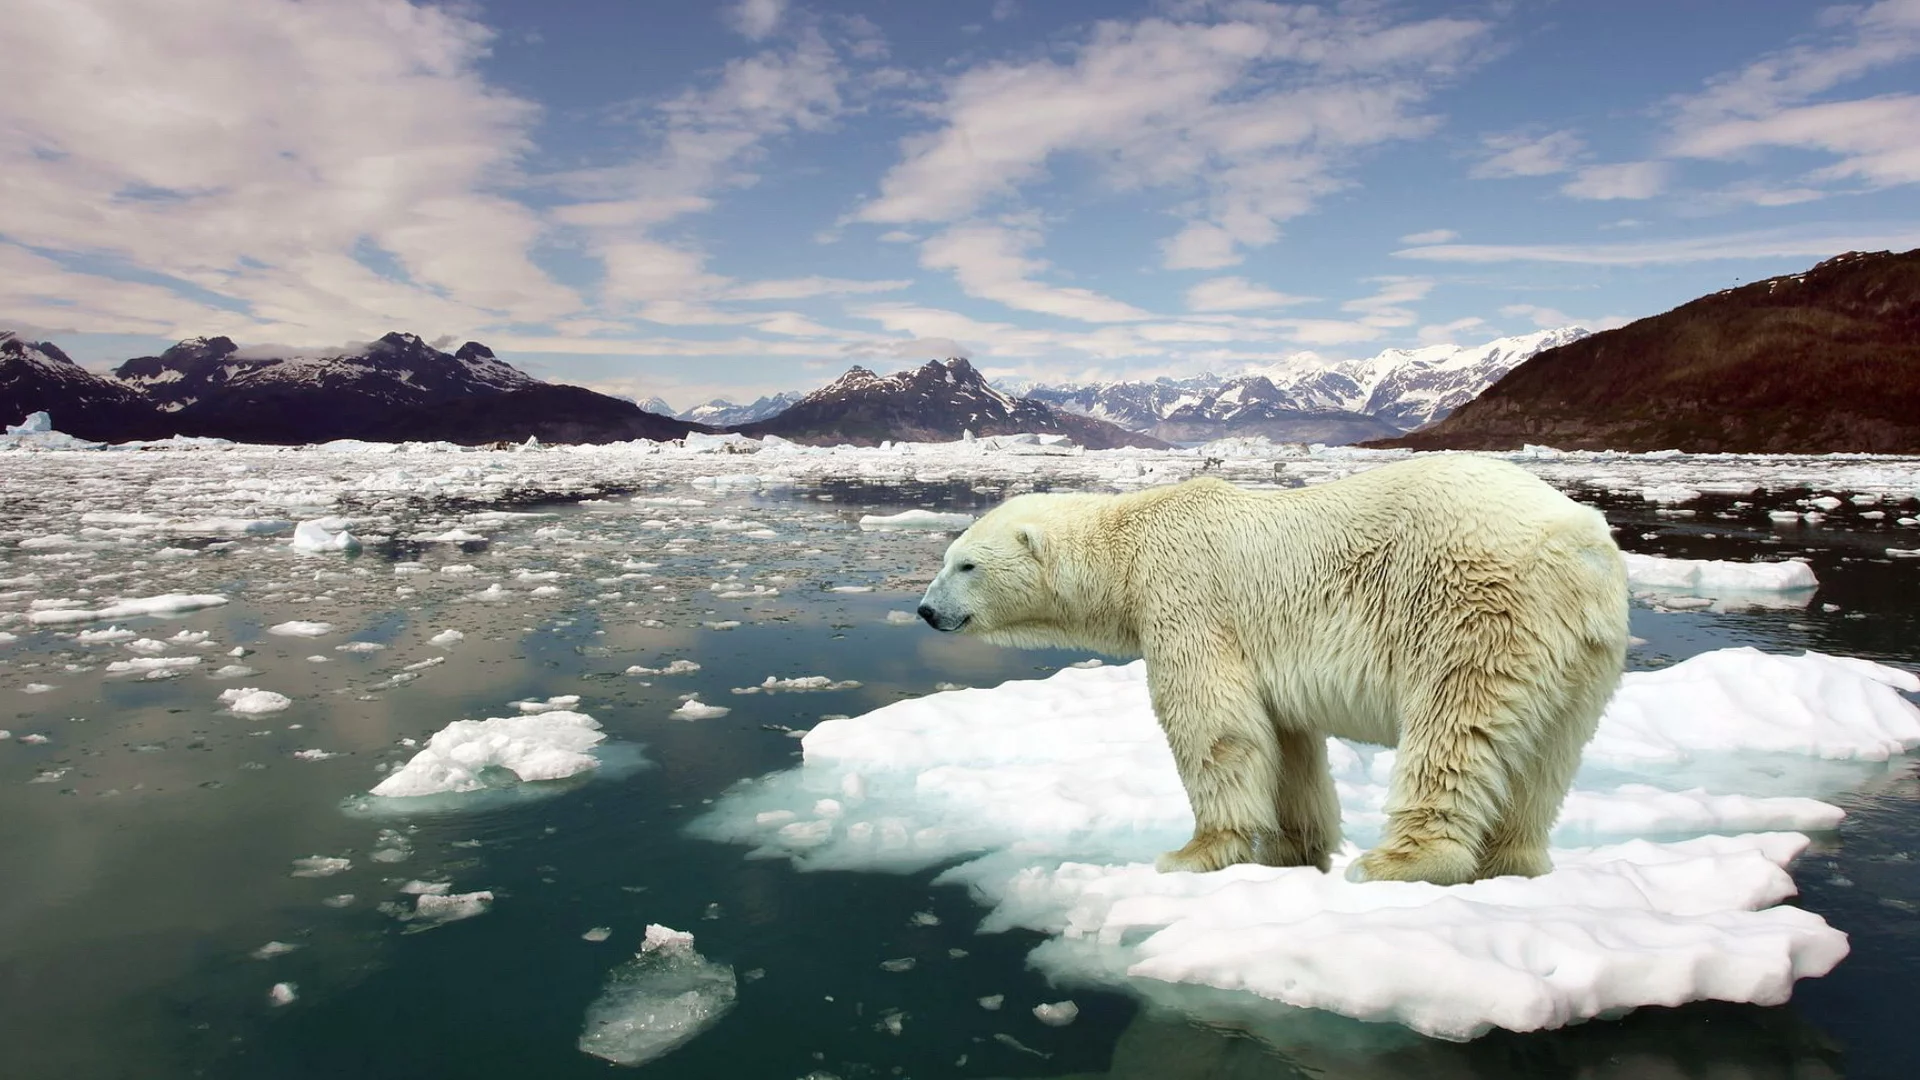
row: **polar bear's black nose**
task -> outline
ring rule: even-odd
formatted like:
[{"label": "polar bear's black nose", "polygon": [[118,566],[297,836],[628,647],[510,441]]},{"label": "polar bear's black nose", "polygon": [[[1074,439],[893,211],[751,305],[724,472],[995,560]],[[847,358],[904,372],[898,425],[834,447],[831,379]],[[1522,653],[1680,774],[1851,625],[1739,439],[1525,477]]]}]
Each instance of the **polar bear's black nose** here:
[{"label": "polar bear's black nose", "polygon": [[938,629],[939,627],[935,610],[929,605],[923,603],[917,609],[917,613],[928,625]]}]

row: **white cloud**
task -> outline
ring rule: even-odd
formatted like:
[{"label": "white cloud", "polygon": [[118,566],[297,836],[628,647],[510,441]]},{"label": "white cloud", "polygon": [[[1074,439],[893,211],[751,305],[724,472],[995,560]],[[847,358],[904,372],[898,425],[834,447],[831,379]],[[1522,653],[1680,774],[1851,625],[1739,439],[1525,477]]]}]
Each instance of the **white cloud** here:
[{"label": "white cloud", "polygon": [[1766,54],[1745,67],[1710,79],[1702,91],[1673,99],[1674,116],[1666,150],[1677,157],[1746,161],[1763,148],[1785,148],[1826,154],[1835,160],[1803,178],[1813,184],[1850,180],[1874,188],[1920,182],[1920,96],[1903,93],[1815,103],[1814,98],[1869,73],[1920,56],[1920,1],[1885,0],[1868,6],[1832,8],[1824,12],[1831,31],[1823,39]]},{"label": "white cloud", "polygon": [[1033,280],[1032,276],[1048,269],[1048,263],[1025,256],[1025,251],[1039,242],[1039,234],[1024,228],[975,222],[952,227],[922,243],[920,264],[930,269],[951,271],[962,289],[970,295],[998,302],[1012,308],[1091,322],[1115,322],[1146,319],[1150,314],[1133,306],[1086,289],[1054,286]]},{"label": "white cloud", "polygon": [[[581,302],[527,257],[544,228],[535,212],[498,194],[515,176],[537,108],[487,85],[477,72],[491,33],[454,8],[381,0],[299,4],[288,0],[218,0],[160,5],[129,0],[16,5],[7,17],[8,90],[0,96],[0,159],[7,160],[7,195],[0,202],[0,235],[42,251],[107,256],[135,274],[179,281],[218,296],[241,313],[200,323],[282,341],[333,341],[406,327],[432,334],[565,316]],[[84,329],[178,320],[150,310],[145,293],[83,273],[65,298],[93,312]],[[395,267],[392,274],[374,273],[355,256],[371,254]],[[204,319],[185,298],[175,311]]]},{"label": "white cloud", "polygon": [[901,160],[882,178],[878,195],[857,211],[858,219],[883,224],[958,221],[1042,178],[1054,158],[1071,155],[1090,161],[1107,185],[1127,190],[1172,189],[1201,196],[1178,212],[1188,221],[1164,247],[1166,266],[1177,268],[1215,268],[1237,261],[1237,248],[1272,243],[1280,222],[1309,210],[1316,199],[1342,185],[1341,171],[1357,148],[1429,132],[1435,121],[1415,111],[1432,87],[1458,70],[1485,32],[1485,24],[1458,18],[1394,24],[1370,4],[1333,12],[1242,1],[1217,8],[1224,16],[1209,22],[1201,4],[1178,6],[1174,17],[1102,22],[1067,58],[979,65],[950,80],[932,111],[942,126],[903,140]]},{"label": "white cloud", "polygon": [[1583,141],[1572,132],[1562,130],[1543,135],[1516,133],[1486,135],[1482,139],[1482,144],[1488,155],[1471,169],[1469,175],[1478,178],[1506,178],[1550,175],[1568,171],[1585,148]]},{"label": "white cloud", "polygon": [[1431,279],[1399,276],[1389,276],[1373,279],[1380,287],[1376,293],[1344,302],[1341,306],[1342,311],[1362,315],[1361,323],[1371,327],[1394,328],[1412,326],[1417,320],[1417,314],[1405,305],[1415,303],[1425,298],[1436,284]]},{"label": "white cloud", "polygon": [[1441,324],[1432,324],[1421,327],[1418,333],[1419,340],[1424,344],[1436,344],[1455,343],[1461,341],[1463,336],[1471,334],[1483,336],[1488,329],[1487,322],[1483,318],[1469,316]]},{"label": "white cloud", "polygon": [[787,0],[740,0],[724,9],[723,14],[729,26],[751,40],[758,41],[769,37],[778,28],[787,7]]},{"label": "white cloud", "polygon": [[1561,186],[1561,192],[1572,197],[1594,200],[1638,200],[1652,198],[1663,191],[1670,168],[1665,162],[1642,161],[1580,167],[1573,179]]},{"label": "white cloud", "polygon": [[1238,277],[1221,277],[1200,282],[1189,288],[1185,297],[1188,310],[1199,312],[1222,312],[1266,309],[1305,302],[1306,298],[1289,295]]},{"label": "white cloud", "polygon": [[897,291],[911,286],[911,280],[857,280],[810,276],[804,278],[765,280],[734,285],[724,290],[721,295],[724,299],[748,301],[757,300],[791,300]]},{"label": "white cloud", "polygon": [[1410,234],[1400,237],[1400,242],[1408,244],[1431,244],[1448,242],[1459,238],[1460,233],[1449,229],[1437,229],[1428,231]]},{"label": "white cloud", "polygon": [[1532,322],[1537,328],[1548,329],[1577,324],[1577,321],[1557,309],[1537,305],[1521,304],[1510,304],[1499,309],[1501,315],[1513,318],[1524,318]]},{"label": "white cloud", "polygon": [[1580,244],[1436,245],[1407,248],[1394,252],[1395,256],[1432,261],[1468,263],[1541,262],[1587,265],[1632,266],[1675,264],[1732,259],[1794,258],[1822,259],[1851,250],[1899,250],[1920,246],[1920,224],[1904,223],[1853,227],[1831,226],[1822,231],[1778,229],[1680,239]]}]

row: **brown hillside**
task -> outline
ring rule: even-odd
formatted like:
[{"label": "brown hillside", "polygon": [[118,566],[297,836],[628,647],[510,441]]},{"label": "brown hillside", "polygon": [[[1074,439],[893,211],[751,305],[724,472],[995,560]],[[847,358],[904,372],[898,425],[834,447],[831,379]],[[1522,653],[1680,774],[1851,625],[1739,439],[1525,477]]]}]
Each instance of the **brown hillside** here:
[{"label": "brown hillside", "polygon": [[1776,277],[1698,299],[1666,313],[1535,355],[1439,424],[1370,446],[1424,449],[1514,449],[1527,442],[1569,449],[1770,453],[1920,453],[1920,249],[1907,252],[1847,253],[1821,263],[1805,273]]}]

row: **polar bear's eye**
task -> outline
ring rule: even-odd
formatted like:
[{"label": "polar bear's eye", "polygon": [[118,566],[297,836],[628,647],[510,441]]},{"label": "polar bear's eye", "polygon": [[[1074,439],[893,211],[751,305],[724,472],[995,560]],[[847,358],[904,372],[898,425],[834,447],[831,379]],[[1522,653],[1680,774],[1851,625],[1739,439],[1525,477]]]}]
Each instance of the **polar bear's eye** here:
[{"label": "polar bear's eye", "polygon": [[977,568],[973,562],[967,562],[962,564],[957,568],[961,572],[972,572]]}]

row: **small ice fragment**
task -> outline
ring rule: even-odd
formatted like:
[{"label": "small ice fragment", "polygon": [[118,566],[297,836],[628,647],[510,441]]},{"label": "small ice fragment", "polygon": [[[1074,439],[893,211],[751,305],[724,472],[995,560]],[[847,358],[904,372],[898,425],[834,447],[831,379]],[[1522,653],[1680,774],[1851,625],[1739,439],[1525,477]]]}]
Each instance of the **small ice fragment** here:
[{"label": "small ice fragment", "polygon": [[882,961],[879,965],[882,970],[891,973],[903,973],[911,970],[918,964],[914,957],[904,957]]},{"label": "small ice fragment", "polygon": [[634,665],[626,669],[625,675],[655,675],[664,676],[690,673],[701,669],[701,665],[694,661],[683,659],[676,659],[661,667],[656,668]]},{"label": "small ice fragment", "polygon": [[287,943],[276,940],[271,940],[250,953],[251,957],[257,960],[265,960],[295,951],[301,947],[300,945]]},{"label": "small ice fragment", "polygon": [[940,926],[941,921],[937,915],[930,911],[915,912],[910,919],[910,925],[922,927]]},{"label": "small ice fragment", "polygon": [[360,550],[361,542],[348,531],[349,523],[345,518],[321,518],[300,522],[296,527],[290,545],[293,550],[310,553],[346,553]]},{"label": "small ice fragment", "polygon": [[239,715],[258,715],[272,713],[287,709],[291,703],[290,698],[276,692],[254,688],[234,688],[220,692],[219,701],[230,711]]},{"label": "small ice fragment", "polygon": [[426,924],[422,929],[485,914],[495,896],[491,891],[481,890],[476,892],[448,895],[444,894],[424,893],[416,896],[416,907],[411,916],[412,921]]},{"label": "small ice fragment", "polygon": [[984,1009],[988,1011],[998,1011],[1004,1003],[1005,994],[996,994],[978,998],[977,1002]]},{"label": "small ice fragment", "polygon": [[453,629],[446,629],[428,639],[431,644],[445,648],[463,641],[465,637],[463,632]]},{"label": "small ice fragment", "polygon": [[693,935],[657,925],[649,925],[640,954],[611,972],[602,993],[588,1009],[578,1046],[582,1051],[617,1064],[633,1066],[658,1058],[700,1035],[730,1009],[738,992],[733,968],[707,960],[694,950]]},{"label": "small ice fragment", "polygon": [[296,750],[291,756],[301,760],[314,761],[326,760],[338,756],[338,754],[315,748]]},{"label": "small ice fragment", "polygon": [[315,637],[322,636],[333,632],[334,628],[330,623],[314,621],[293,620],[274,625],[268,628],[269,633],[282,636]]},{"label": "small ice fragment", "polygon": [[911,612],[891,610],[886,613],[885,622],[894,625],[904,625],[917,623],[921,621],[919,617]]},{"label": "small ice fragment", "polygon": [[27,684],[21,688],[21,692],[35,695],[49,692],[57,688],[55,685],[35,682]]},{"label": "small ice fragment", "polygon": [[272,987],[269,993],[270,1004],[276,1007],[288,1005],[297,999],[297,984],[290,982],[278,982]]},{"label": "small ice fragment", "polygon": [[946,531],[960,531],[971,525],[974,520],[972,514],[937,512],[923,510],[909,510],[895,515],[863,515],[857,524],[863,529],[902,529],[913,528]]},{"label": "small ice fragment", "polygon": [[1077,1018],[1078,1010],[1076,1003],[1071,1000],[1037,1005],[1031,1010],[1037,1019],[1050,1026],[1060,1027],[1070,1024]]},{"label": "small ice fragment", "polygon": [[712,719],[724,716],[731,712],[730,708],[701,703],[696,696],[688,698],[669,715],[675,718],[686,720]]},{"label": "small ice fragment", "polygon": [[352,866],[350,859],[342,857],[310,856],[293,860],[294,870],[290,876],[306,878],[328,877],[348,869]]},{"label": "small ice fragment", "polygon": [[612,932],[610,927],[596,926],[581,934],[583,940],[596,943],[608,940]]}]

